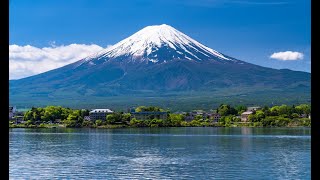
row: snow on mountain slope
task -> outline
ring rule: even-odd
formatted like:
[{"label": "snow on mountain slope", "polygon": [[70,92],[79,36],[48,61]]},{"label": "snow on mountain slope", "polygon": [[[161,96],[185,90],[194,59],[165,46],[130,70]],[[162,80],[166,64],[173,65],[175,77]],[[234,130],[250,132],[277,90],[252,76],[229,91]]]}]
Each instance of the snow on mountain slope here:
[{"label": "snow on mountain slope", "polygon": [[205,46],[181,32],[170,26],[165,24],[160,25],[147,26],[129,37],[106,49],[100,52],[85,59],[87,61],[95,59],[115,59],[121,57],[131,57],[128,59],[133,60],[139,59],[143,61],[147,60],[153,62],[165,62],[169,60],[178,59],[184,59],[197,61],[212,60],[224,60],[235,61],[235,60],[225,56],[222,54],[212,49]]}]

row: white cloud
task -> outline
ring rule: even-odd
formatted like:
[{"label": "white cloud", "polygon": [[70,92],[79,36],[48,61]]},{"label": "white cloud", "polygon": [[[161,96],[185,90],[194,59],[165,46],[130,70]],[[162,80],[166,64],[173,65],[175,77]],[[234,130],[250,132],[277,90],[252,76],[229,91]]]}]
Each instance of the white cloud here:
[{"label": "white cloud", "polygon": [[84,58],[94,53],[96,53],[104,49],[104,48],[94,44],[89,45],[83,44],[74,44],[58,46],[57,47],[54,42],[51,47],[38,48],[33,46],[28,45],[24,46],[14,45],[9,45],[9,79],[18,79],[48,71],[74,62]]},{"label": "white cloud", "polygon": [[290,60],[299,60],[303,59],[304,56],[303,53],[290,51],[284,51],[286,52],[281,52],[273,53],[270,57],[270,58],[280,60],[285,60],[283,61]]}]

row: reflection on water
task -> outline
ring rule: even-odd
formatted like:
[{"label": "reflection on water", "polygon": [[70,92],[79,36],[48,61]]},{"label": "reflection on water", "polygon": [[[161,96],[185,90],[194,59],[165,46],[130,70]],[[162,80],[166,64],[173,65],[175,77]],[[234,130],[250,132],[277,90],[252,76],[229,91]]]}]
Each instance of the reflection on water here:
[{"label": "reflection on water", "polygon": [[9,168],[10,179],[310,179],[310,147],[311,141],[309,128],[201,128],[158,128],[104,129],[65,129],[61,128],[51,129],[10,129],[9,134],[10,141]]}]

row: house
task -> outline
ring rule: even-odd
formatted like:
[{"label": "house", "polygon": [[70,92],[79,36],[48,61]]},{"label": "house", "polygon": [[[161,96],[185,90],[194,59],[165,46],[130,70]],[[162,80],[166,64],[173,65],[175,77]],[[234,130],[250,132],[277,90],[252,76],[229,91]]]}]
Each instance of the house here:
[{"label": "house", "polygon": [[25,117],[21,116],[14,116],[15,124],[18,124],[26,122],[22,119]]},{"label": "house", "polygon": [[300,114],[299,117],[302,118],[307,118],[311,119],[311,113],[309,114]]},{"label": "house", "polygon": [[262,107],[256,106],[254,107],[249,107],[248,106],[247,111],[255,111],[263,108],[260,108]]},{"label": "house", "polygon": [[60,119],[55,119],[54,123],[56,123],[61,124],[62,122],[62,120]]},{"label": "house", "polygon": [[16,111],[16,107],[13,106],[9,106],[9,119],[12,119],[15,115]]},{"label": "house", "polygon": [[90,119],[91,121],[90,116],[84,116],[84,120],[89,120],[90,122]]},{"label": "house", "polygon": [[218,122],[220,120],[221,116],[219,113],[212,113],[211,115],[210,113],[210,118],[213,119],[213,122]]},{"label": "house", "polygon": [[192,111],[185,114],[185,116],[184,120],[186,121],[190,121],[194,120],[196,116],[200,116],[202,117],[201,120],[206,120],[204,119],[210,118],[210,114],[202,111],[200,110],[196,111]]},{"label": "house", "polygon": [[248,106],[247,111],[243,112],[241,115],[241,121],[244,122],[248,122],[248,116],[258,110],[262,109],[262,108],[258,106],[253,106],[255,107],[249,107]]},{"label": "house", "polygon": [[106,116],[109,114],[111,114],[114,112],[109,109],[94,109],[89,112],[90,120],[94,121],[97,120],[106,120]]},{"label": "house", "polygon": [[138,120],[144,120],[159,119],[166,120],[168,116],[168,112],[154,111],[147,111],[137,112],[133,111],[135,112],[131,112],[131,119],[134,118]]},{"label": "house", "polygon": [[248,116],[254,112],[251,111],[246,111],[242,113],[241,116],[241,121],[244,122],[248,122]]},{"label": "house", "polygon": [[184,120],[187,121],[191,121],[195,119],[195,116],[199,115],[203,116],[203,113],[202,112],[192,111],[187,113],[186,114]]},{"label": "house", "polygon": [[193,120],[194,119],[194,115],[190,113],[187,113],[184,119],[185,121],[189,121],[188,122]]}]

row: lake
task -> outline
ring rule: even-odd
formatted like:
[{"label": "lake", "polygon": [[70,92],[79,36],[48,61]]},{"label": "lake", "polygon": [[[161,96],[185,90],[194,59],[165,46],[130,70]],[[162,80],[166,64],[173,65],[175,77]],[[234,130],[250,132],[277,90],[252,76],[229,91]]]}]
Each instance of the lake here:
[{"label": "lake", "polygon": [[66,128],[44,129],[25,129],[19,128],[9,129],[9,179],[16,179],[273,179],[311,179],[311,128],[232,128],[204,127],[180,127],[178,128],[137,128],[115,129],[76,129]]}]

